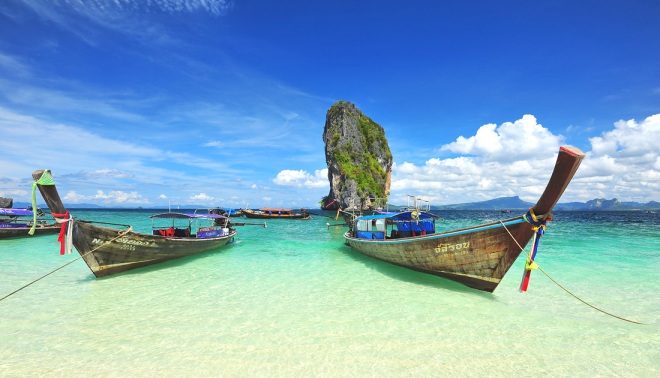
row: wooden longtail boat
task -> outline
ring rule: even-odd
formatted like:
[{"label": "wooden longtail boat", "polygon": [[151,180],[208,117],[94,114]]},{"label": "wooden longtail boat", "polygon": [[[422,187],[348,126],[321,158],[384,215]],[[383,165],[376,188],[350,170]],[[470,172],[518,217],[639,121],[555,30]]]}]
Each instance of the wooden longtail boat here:
[{"label": "wooden longtail boat", "polygon": [[[473,288],[490,292],[494,291],[504,276],[536,232],[535,228],[546,226],[543,221],[551,219],[551,212],[573,177],[585,155],[582,151],[574,147],[561,147],[557,159],[553,172],[545,190],[536,204],[526,215],[509,219],[457,230],[442,232],[435,232],[435,215],[425,211],[414,209],[392,214],[382,214],[360,217],[355,220],[355,228],[343,234],[347,244],[356,250],[368,256],[387,262],[414,270],[447,278]],[[394,231],[394,235],[388,233],[388,228]]]},{"label": "wooden longtail boat", "polygon": [[243,215],[243,209],[225,208],[214,208],[216,209],[212,209],[212,213],[222,215],[226,217],[242,217]]},{"label": "wooden longtail boat", "polygon": [[311,219],[311,215],[304,209],[301,209],[299,213],[292,209],[276,208],[262,208],[258,210],[244,209],[243,211],[243,215],[248,218],[261,219]]},{"label": "wooden longtail boat", "polygon": [[[9,208],[0,208],[0,239],[23,237],[34,235],[40,235],[55,234],[60,232],[61,226],[56,223],[47,223],[46,221],[35,216],[33,212],[29,210]],[[29,232],[35,224],[33,233]]]},{"label": "wooden longtail boat", "polygon": [[[38,170],[33,173],[33,177],[44,199],[54,216],[67,223],[68,237],[96,277],[103,277],[137,268],[218,249],[233,241],[236,231],[228,226],[228,218],[215,214],[197,214],[165,213],[152,216],[152,234],[133,232],[131,225],[119,225],[122,229],[98,225],[103,223],[76,219],[70,216],[62,203],[49,171]],[[171,220],[171,224],[160,228],[153,221],[157,219]],[[175,220],[187,221],[187,227],[174,228]],[[212,223],[216,220],[225,220],[224,224],[218,227]],[[207,220],[210,224],[200,226],[199,220]]]}]

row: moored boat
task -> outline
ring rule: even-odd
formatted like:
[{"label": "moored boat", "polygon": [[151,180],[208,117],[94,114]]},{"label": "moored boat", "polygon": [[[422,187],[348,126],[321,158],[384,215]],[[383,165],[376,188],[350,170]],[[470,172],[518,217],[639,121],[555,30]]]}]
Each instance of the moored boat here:
[{"label": "moored boat", "polygon": [[[62,202],[48,170],[38,170],[33,173],[33,177],[52,214],[67,224],[68,238],[96,277],[103,277],[137,268],[218,249],[232,242],[236,234],[235,230],[231,228],[227,217],[209,213],[197,213],[189,214],[170,212],[151,216],[152,220],[152,234],[135,232],[130,225],[111,224],[77,219],[70,216]],[[219,225],[213,223],[219,220],[224,221]],[[155,223],[164,220],[166,225]],[[184,222],[181,227],[174,223]]]},{"label": "moored boat", "polygon": [[0,239],[23,237],[34,235],[43,235],[59,233],[61,228],[60,224],[54,223],[49,223],[43,219],[43,213],[38,209],[36,215],[32,210],[9,208],[0,208]]},{"label": "moored boat", "polygon": [[226,217],[242,217],[243,215],[243,209],[241,208],[237,209],[233,208],[215,208],[211,210],[212,213],[222,215]]},{"label": "moored boat", "polygon": [[295,210],[286,208],[262,208],[257,210],[243,209],[243,215],[248,218],[261,219],[311,219],[311,215],[304,209],[300,209],[300,211]]},{"label": "moored boat", "polygon": [[393,214],[377,214],[355,218],[355,228],[345,233],[346,243],[354,249],[368,256],[387,262],[414,270],[444,277],[473,288],[490,292],[494,291],[511,266],[529,242],[551,217],[551,212],[573,177],[585,155],[582,151],[574,147],[561,147],[557,159],[554,170],[544,192],[536,204],[523,216],[461,229],[438,232],[435,225],[436,215],[417,207]]}]

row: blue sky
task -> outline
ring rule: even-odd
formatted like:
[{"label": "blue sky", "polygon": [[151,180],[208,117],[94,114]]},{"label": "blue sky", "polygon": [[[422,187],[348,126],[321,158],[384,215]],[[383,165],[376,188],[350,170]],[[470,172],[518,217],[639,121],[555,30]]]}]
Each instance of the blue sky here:
[{"label": "blue sky", "polygon": [[575,145],[588,155],[561,202],[602,198],[644,202],[660,199],[660,3],[653,1],[344,1],[92,0],[4,0],[0,6],[0,196],[28,201],[33,170],[51,168],[65,204],[93,203],[105,206],[156,206],[170,203],[233,207],[314,206],[329,190],[322,134],[327,110],[338,100],[350,101],[384,128],[394,157],[391,203],[404,203],[406,193],[428,198],[436,205],[478,201],[516,195],[533,202],[544,188],[560,145]]}]

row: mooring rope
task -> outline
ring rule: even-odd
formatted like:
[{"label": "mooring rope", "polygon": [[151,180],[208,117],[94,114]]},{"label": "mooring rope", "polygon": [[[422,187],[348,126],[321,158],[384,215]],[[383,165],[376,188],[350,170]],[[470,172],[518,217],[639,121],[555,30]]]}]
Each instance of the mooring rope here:
[{"label": "mooring rope", "polygon": [[[589,303],[567,289],[554,279],[536,263],[537,269],[540,271],[555,284],[567,293],[579,301],[593,309],[612,317],[631,323],[643,325],[644,323],[639,322],[627,319],[613,314],[599,308]],[[528,258],[532,258],[531,257],[528,252],[522,247],[511,233],[504,223],[500,219],[499,223],[500,222],[507,232],[518,246],[522,252],[526,254]]]},{"label": "mooring rope", "polygon": [[[58,271],[89,254],[95,251],[106,244],[110,243],[116,240],[125,235],[132,230],[131,226],[126,230],[118,232],[120,233],[116,237],[110,240],[106,243],[104,243],[91,250],[77,258],[63,265],[40,277],[10,293],[1,298],[0,297],[0,302],[7,298],[20,291],[35,283],[48,276]],[[73,225],[69,225],[70,228]]]}]

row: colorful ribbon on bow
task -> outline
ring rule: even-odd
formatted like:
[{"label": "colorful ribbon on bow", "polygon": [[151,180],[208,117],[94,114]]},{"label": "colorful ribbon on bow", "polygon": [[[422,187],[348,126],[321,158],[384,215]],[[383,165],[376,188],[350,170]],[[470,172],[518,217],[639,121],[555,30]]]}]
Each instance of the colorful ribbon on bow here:
[{"label": "colorful ribbon on bow", "polygon": [[520,292],[526,292],[528,287],[531,274],[531,271],[538,269],[538,265],[534,261],[537,252],[540,239],[545,233],[546,225],[547,222],[551,221],[551,216],[547,216],[541,220],[536,215],[531,207],[528,212],[523,217],[524,220],[532,225],[532,230],[536,231],[533,237],[532,250],[530,254],[528,255],[520,287]]}]

